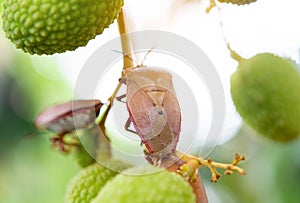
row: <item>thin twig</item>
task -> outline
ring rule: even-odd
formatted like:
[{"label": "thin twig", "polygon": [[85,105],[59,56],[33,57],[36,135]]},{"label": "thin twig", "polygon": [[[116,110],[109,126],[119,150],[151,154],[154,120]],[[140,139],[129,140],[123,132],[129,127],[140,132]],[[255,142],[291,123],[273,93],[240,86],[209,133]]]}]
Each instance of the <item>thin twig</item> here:
[{"label": "thin twig", "polygon": [[[123,8],[120,13],[117,20],[118,22],[119,31],[121,40],[122,50],[124,54],[123,55],[123,70],[125,70],[127,68],[133,67],[133,61],[129,59],[132,58],[130,52],[131,54],[131,46],[130,39],[127,34],[127,31],[125,23],[125,18]],[[100,119],[99,125],[102,131],[105,132],[105,122],[107,118],[109,112],[112,107],[114,100],[122,84],[120,81],[112,94],[109,98],[108,100],[109,102],[107,107],[103,115],[101,121]],[[122,75],[123,77],[123,72]]]},{"label": "thin twig", "polygon": [[[200,165],[207,166],[210,170],[212,175],[211,180],[213,182],[217,182],[221,175],[217,172],[217,168],[226,170],[224,172],[225,175],[229,175],[233,173],[234,171],[240,174],[241,175],[245,175],[246,171],[243,169],[237,166],[237,164],[241,161],[245,160],[245,156],[240,156],[239,154],[235,154],[234,160],[229,164],[221,163],[212,161],[211,159],[205,159],[201,157],[197,157],[177,151],[176,150],[176,155],[188,163],[184,165],[177,171],[189,180],[191,177],[191,171],[196,171]],[[195,166],[195,161],[197,161],[199,166]]]},{"label": "thin twig", "polygon": [[226,45],[228,50],[230,53],[231,58],[237,61],[238,62],[240,62],[244,60],[244,58],[242,57],[235,51],[231,48],[230,44],[227,39],[225,35],[224,29],[224,25],[222,13],[221,8],[216,4],[215,0],[210,0],[210,5],[206,10],[207,13],[209,13],[212,8],[216,7],[218,9],[219,17],[219,22],[221,30],[223,37],[223,39]]},{"label": "thin twig", "polygon": [[125,14],[123,10],[124,9],[122,9],[119,15],[118,20],[119,33],[120,33],[122,48],[123,54],[129,56],[127,57],[123,56],[123,70],[127,68],[133,67],[133,61],[129,58],[132,58],[131,53],[131,42],[129,36],[126,34],[128,33],[125,22]]},{"label": "thin twig", "polygon": [[210,4],[206,9],[206,13],[209,13],[213,8],[217,6],[215,0],[210,0]]}]

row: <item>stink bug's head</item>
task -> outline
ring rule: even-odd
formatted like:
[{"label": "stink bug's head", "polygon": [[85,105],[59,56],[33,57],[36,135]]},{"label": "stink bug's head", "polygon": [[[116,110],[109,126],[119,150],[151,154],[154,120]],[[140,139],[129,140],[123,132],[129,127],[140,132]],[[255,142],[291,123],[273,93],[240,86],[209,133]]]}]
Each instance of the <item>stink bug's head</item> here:
[{"label": "stink bug's head", "polygon": [[145,67],[144,63],[147,57],[152,51],[155,48],[156,44],[155,46],[148,50],[147,52],[144,56],[141,62],[137,62],[131,55],[132,54],[126,54],[122,52],[116,51],[114,49],[115,52],[122,53],[124,57],[128,58],[130,60],[136,64],[134,67],[130,67],[123,70],[122,73],[125,77],[126,76],[131,72],[134,70],[138,69],[139,68],[145,68],[146,66]]},{"label": "stink bug's head", "polygon": [[131,71],[126,77],[127,83],[134,83],[135,87],[138,87],[138,89],[134,89],[137,91],[143,88],[147,88],[143,91],[146,91],[149,95],[151,94],[155,94],[158,96],[163,93],[165,92],[164,89],[171,92],[174,92],[173,88],[172,75],[171,73],[160,68],[154,67],[148,67],[142,66],[144,67],[137,68]]}]

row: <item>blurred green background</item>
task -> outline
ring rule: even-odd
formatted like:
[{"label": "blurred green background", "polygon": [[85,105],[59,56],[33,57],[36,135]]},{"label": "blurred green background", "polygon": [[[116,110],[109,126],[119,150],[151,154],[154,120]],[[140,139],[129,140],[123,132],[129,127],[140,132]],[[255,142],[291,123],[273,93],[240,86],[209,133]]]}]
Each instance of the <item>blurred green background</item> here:
[{"label": "blurred green background", "polygon": [[[1,33],[0,40],[0,202],[11,203],[23,203],[46,202],[44,203],[62,202],[66,186],[71,177],[80,169],[71,158],[60,154],[56,151],[50,148],[49,135],[40,133],[35,130],[33,126],[33,121],[38,112],[50,105],[56,103],[70,100],[72,95],[70,87],[57,68],[56,62],[50,58],[45,59],[32,57],[17,50],[4,39],[3,33]],[[41,64],[53,74],[56,78],[51,79],[45,77],[36,71],[35,66],[40,66]]]},{"label": "blurred green background", "polygon": [[[30,56],[16,49],[6,40],[1,31],[0,36],[0,202],[7,203],[58,203],[62,202],[68,181],[81,169],[70,157],[65,156],[50,148],[48,134],[41,134],[34,129],[32,121],[39,112],[46,107],[53,104],[70,100],[72,96],[72,90],[70,85],[61,73],[54,57],[40,57]],[[246,154],[248,159],[240,165],[246,169],[248,174],[242,177],[236,174],[229,176],[223,176],[217,184],[210,182],[210,173],[208,169],[200,170],[210,201],[214,203],[270,203],[300,203],[300,140],[287,144],[279,144],[258,138],[247,126],[243,126],[239,132],[233,139],[221,146],[217,147],[211,155],[213,159],[223,162],[231,161],[235,152]],[[37,71],[39,67],[43,72]]]}]

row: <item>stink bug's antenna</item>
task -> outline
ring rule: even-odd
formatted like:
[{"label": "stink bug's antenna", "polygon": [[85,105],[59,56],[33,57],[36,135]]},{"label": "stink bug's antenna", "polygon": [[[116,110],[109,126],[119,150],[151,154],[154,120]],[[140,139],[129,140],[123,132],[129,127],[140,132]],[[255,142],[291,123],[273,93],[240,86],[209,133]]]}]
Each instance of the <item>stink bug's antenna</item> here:
[{"label": "stink bug's antenna", "polygon": [[114,52],[123,54],[123,56],[129,58],[129,59],[137,64],[139,64],[135,61],[137,60],[135,60],[128,54],[124,54],[123,52],[115,50],[111,50]]},{"label": "stink bug's antenna", "polygon": [[136,68],[137,67],[145,66],[143,64],[147,57],[152,51],[156,46],[155,44],[151,49],[148,50],[146,54],[145,54],[143,59],[140,64],[135,60],[128,54],[126,54],[121,51],[115,50],[111,50],[114,52],[123,54],[123,56],[128,58],[136,64]]},{"label": "stink bug's antenna", "polygon": [[148,50],[144,57],[139,66],[143,66],[143,64],[148,55],[149,55],[156,46],[155,44],[151,49]]}]

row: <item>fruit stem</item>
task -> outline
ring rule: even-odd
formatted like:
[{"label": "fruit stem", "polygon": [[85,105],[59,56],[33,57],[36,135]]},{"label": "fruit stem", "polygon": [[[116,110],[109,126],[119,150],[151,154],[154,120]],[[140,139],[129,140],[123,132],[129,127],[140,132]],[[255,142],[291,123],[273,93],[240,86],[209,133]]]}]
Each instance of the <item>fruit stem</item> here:
[{"label": "fruit stem", "polygon": [[[123,55],[123,70],[127,69],[128,68],[133,67],[133,62],[131,59],[131,44],[130,39],[127,34],[127,31],[125,23],[125,15],[123,9],[121,9],[117,20],[118,24],[119,32],[121,38],[121,42]],[[121,81],[120,81],[112,94],[108,100],[109,100],[109,103],[105,112],[102,119],[105,122],[107,115],[112,106],[114,100],[122,84]],[[123,72],[122,70],[122,74],[123,76]]]},{"label": "fruit stem", "polygon": [[130,59],[132,58],[131,53],[131,44],[130,39],[127,34],[127,30],[125,22],[125,14],[122,8],[121,10],[118,19],[117,18],[118,23],[119,31],[121,39],[122,48],[123,56],[123,70],[127,68],[133,67],[133,61]]},{"label": "fruit stem", "polygon": [[[129,37],[127,34],[128,31],[127,30],[125,22],[125,15],[123,10],[122,8],[117,19],[118,23],[119,31],[121,39],[122,50],[123,54],[123,70],[130,68],[134,66],[133,63],[131,53],[131,42]],[[109,99],[110,104],[109,102],[108,111],[109,111],[118,92],[122,84],[122,82],[120,81],[115,89],[113,93]],[[123,72],[125,71],[122,71],[122,75],[123,77]]]},{"label": "fruit stem", "polygon": [[[122,8],[117,19],[118,23],[119,33],[120,35],[123,55],[123,71],[127,68],[133,67],[133,62],[131,59],[131,44],[130,39],[127,34],[127,30],[125,24],[125,17],[123,9]],[[107,107],[100,121],[99,120],[99,125],[100,129],[106,137],[107,137],[105,133],[105,122],[107,118],[108,114],[112,107],[115,98],[122,84],[121,81],[120,81],[111,96],[109,97]],[[109,150],[111,149],[106,149]]]},{"label": "fruit stem", "polygon": [[241,62],[246,59],[242,57],[237,53],[237,52],[232,49],[229,43],[227,43],[227,49],[229,50],[231,58],[232,58],[238,62],[240,63]]},{"label": "fruit stem", "polygon": [[220,22],[219,21],[221,29],[223,36],[223,38],[225,42],[227,45],[227,49],[229,50],[231,58],[235,60],[240,63],[241,62],[246,59],[242,57],[237,53],[237,52],[232,49],[229,42],[227,41],[224,31],[223,19],[221,9],[216,3],[215,0],[210,0],[210,5],[207,7],[206,12],[207,13],[208,13],[215,7],[217,7],[220,15],[220,20],[219,18]]},{"label": "fruit stem", "polygon": [[[224,173],[225,175],[229,175],[233,173],[233,170],[241,175],[245,175],[246,171],[243,169],[237,166],[237,164],[241,161],[245,160],[245,156],[242,156],[238,154],[235,154],[234,160],[229,164],[221,163],[212,161],[211,159],[205,159],[201,157],[197,157],[177,151],[176,152],[177,156],[182,158],[181,159],[187,163],[183,165],[182,166],[179,170],[179,173],[181,173],[182,169],[187,168],[191,168],[188,170],[192,170],[196,171],[200,165],[207,166],[210,170],[212,175],[211,180],[211,182],[217,182],[221,175],[217,172],[216,168],[225,169]],[[198,165],[196,168],[194,163],[195,159],[198,163]],[[189,178],[191,177],[186,177]]]},{"label": "fruit stem", "polygon": [[215,0],[210,0],[210,5],[206,8],[205,12],[208,14],[213,8],[217,6]]}]

